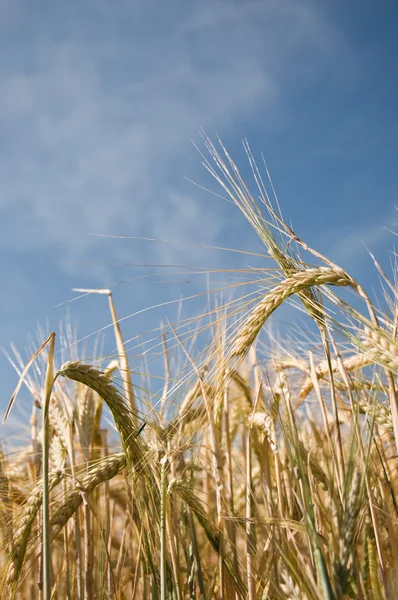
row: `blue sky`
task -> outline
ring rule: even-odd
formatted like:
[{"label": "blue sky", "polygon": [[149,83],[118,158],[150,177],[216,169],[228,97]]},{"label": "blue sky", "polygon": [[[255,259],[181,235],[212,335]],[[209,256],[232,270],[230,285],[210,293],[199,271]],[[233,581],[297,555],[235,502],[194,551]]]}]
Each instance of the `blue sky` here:
[{"label": "blue sky", "polygon": [[[116,281],[142,275],[151,270],[111,263],[164,263],[229,268],[251,263],[248,257],[181,245],[92,237],[91,233],[167,238],[258,251],[258,241],[234,207],[192,185],[185,178],[214,188],[190,139],[200,142],[199,131],[202,127],[212,139],[218,133],[244,172],[248,172],[240,140],[247,137],[255,155],[265,154],[284,213],[301,237],[343,265],[369,287],[377,279],[360,240],[364,241],[385,265],[395,239],[384,229],[396,223],[398,138],[396,58],[398,54],[396,31],[398,6],[395,2],[283,0],[205,0],[201,1],[103,0],[56,1],[0,0],[0,199],[1,345],[7,349],[12,340],[22,352],[39,323],[57,331],[68,310],[82,337],[110,323],[105,298],[89,297],[67,304],[75,296],[72,287],[107,287]],[[120,317],[200,289],[200,285],[179,284],[172,275],[161,284],[142,279],[114,288],[115,300]],[[127,337],[157,326],[169,308],[135,316],[124,323]],[[5,358],[0,358],[2,405],[13,390],[16,378]]]}]

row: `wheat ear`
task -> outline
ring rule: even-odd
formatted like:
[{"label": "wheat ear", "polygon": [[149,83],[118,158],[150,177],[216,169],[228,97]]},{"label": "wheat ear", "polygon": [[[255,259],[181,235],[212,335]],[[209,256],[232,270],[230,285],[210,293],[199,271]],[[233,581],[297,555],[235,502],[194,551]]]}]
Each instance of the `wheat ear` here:
[{"label": "wheat ear", "polygon": [[[356,354],[343,360],[344,367],[347,372],[366,367],[373,362],[369,356],[364,354]],[[314,387],[314,383],[312,378],[308,377],[301,388],[299,396],[301,401],[305,399]],[[327,363],[324,361],[316,367],[315,372],[318,379],[322,379],[329,374],[329,369]],[[332,362],[332,371],[336,373],[339,369],[338,362],[334,359]]]},{"label": "wheat ear", "polygon": [[363,346],[368,357],[373,361],[386,367],[393,372],[398,372],[398,344],[393,341],[388,335],[387,333],[380,329],[378,330],[368,327],[364,327],[361,342],[361,346]]},{"label": "wheat ear", "polygon": [[311,269],[296,273],[281,283],[268,293],[253,310],[244,325],[239,332],[233,345],[231,356],[241,356],[245,355],[255,340],[268,317],[289,297],[302,291],[307,288],[323,285],[351,286],[356,287],[355,281],[347,274],[342,270],[336,270],[323,267]]},{"label": "wheat ear", "polygon": [[54,538],[62,529],[83,502],[83,495],[87,497],[102,483],[111,479],[117,475],[120,471],[126,467],[127,463],[126,455],[123,453],[117,453],[102,460],[82,476],[78,478],[78,488],[72,490],[64,503],[55,510],[51,519],[51,537]]},{"label": "wheat ear", "polygon": [[[33,491],[28,500],[17,530],[14,536],[14,545],[9,557],[10,561],[10,565],[8,569],[7,584],[12,585],[18,581],[26,552],[33,523],[42,505],[43,493],[41,482]],[[50,491],[59,484],[63,477],[63,472],[59,469],[49,475],[48,487]]]},{"label": "wheat ear", "polygon": [[351,553],[353,549],[353,543],[355,528],[360,507],[360,499],[361,477],[359,471],[356,469],[351,480],[349,492],[346,499],[346,504],[340,534],[338,548],[338,558],[334,564],[334,571],[335,587],[339,597],[343,597],[346,592],[346,588],[350,575],[348,566]]},{"label": "wheat ear", "polygon": [[143,450],[138,440],[138,431],[135,426],[135,418],[132,414],[131,410],[115,386],[111,381],[108,375],[89,365],[85,364],[80,361],[66,362],[57,374],[59,376],[63,376],[75,381],[80,382],[98,393],[109,407],[118,429],[125,449],[129,449],[130,458],[136,466],[140,463],[143,457]]}]

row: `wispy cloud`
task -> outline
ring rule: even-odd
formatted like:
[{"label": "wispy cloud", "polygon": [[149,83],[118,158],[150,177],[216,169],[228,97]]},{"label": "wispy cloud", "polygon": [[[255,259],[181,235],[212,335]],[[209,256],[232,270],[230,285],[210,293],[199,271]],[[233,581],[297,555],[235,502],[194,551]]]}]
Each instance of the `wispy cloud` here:
[{"label": "wispy cloud", "polygon": [[[85,3],[81,13],[73,2],[58,15],[49,11],[29,29],[33,8],[22,2],[23,11],[11,13],[15,40],[24,32],[24,47],[10,61],[3,74],[0,89],[0,124],[3,142],[0,165],[1,192],[0,203],[7,224],[0,239],[0,244],[22,248],[39,248],[53,242],[66,257],[77,257],[96,242],[86,234],[91,231],[120,233],[137,232],[164,234],[164,225],[178,233],[178,237],[189,237],[193,227],[198,227],[199,210],[181,193],[176,182],[189,173],[192,157],[198,160],[188,140],[202,127],[212,131],[233,126],[234,119],[255,109],[266,113],[275,109],[283,79],[279,67],[289,70],[288,61],[300,47],[301,52],[324,49],[329,30],[311,3],[269,2],[206,1],[199,4],[176,1],[154,5],[137,1],[111,5],[106,2]],[[219,228],[214,220],[201,237],[204,242],[216,238]],[[3,14],[14,9],[5,7]]]}]

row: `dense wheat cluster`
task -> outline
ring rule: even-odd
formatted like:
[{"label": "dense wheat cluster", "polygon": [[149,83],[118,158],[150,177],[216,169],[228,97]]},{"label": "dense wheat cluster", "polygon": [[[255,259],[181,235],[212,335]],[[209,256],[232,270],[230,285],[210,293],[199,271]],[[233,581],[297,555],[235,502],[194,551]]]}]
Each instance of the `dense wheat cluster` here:
[{"label": "dense wheat cluster", "polygon": [[[2,452],[0,466],[1,598],[117,599],[288,599],[305,600],[349,598],[380,599],[398,597],[398,490],[397,467],[398,417],[395,374],[398,370],[398,346],[396,342],[396,290],[376,262],[386,300],[383,313],[349,274],[310,248],[284,223],[276,197],[272,202],[248,146],[244,143],[258,191],[252,195],[223,146],[219,152],[206,137],[205,166],[253,226],[275,268],[247,269],[255,279],[229,300],[210,299],[204,316],[165,325],[151,347],[163,361],[162,390],[145,394],[131,366],[111,295],[107,289],[117,346],[117,356],[89,363],[72,354],[62,366],[54,362],[54,335],[49,338],[25,370],[19,355],[12,360],[32,397],[31,438],[25,445]],[[292,336],[273,344],[267,328],[269,316],[285,302],[291,302],[308,322],[310,344]]]}]

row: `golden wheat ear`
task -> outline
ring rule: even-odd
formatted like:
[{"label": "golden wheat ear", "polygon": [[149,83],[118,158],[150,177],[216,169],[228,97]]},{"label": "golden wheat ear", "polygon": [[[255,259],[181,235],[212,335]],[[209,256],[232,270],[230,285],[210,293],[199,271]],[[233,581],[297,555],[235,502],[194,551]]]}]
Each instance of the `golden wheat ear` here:
[{"label": "golden wheat ear", "polygon": [[334,270],[327,268],[321,267],[316,269],[309,269],[296,273],[278,285],[265,296],[254,309],[238,333],[233,343],[231,354],[233,356],[242,356],[246,354],[252,345],[266,321],[275,310],[289,297],[302,291],[313,287],[325,285],[350,286],[356,287],[354,280],[342,270]]}]

